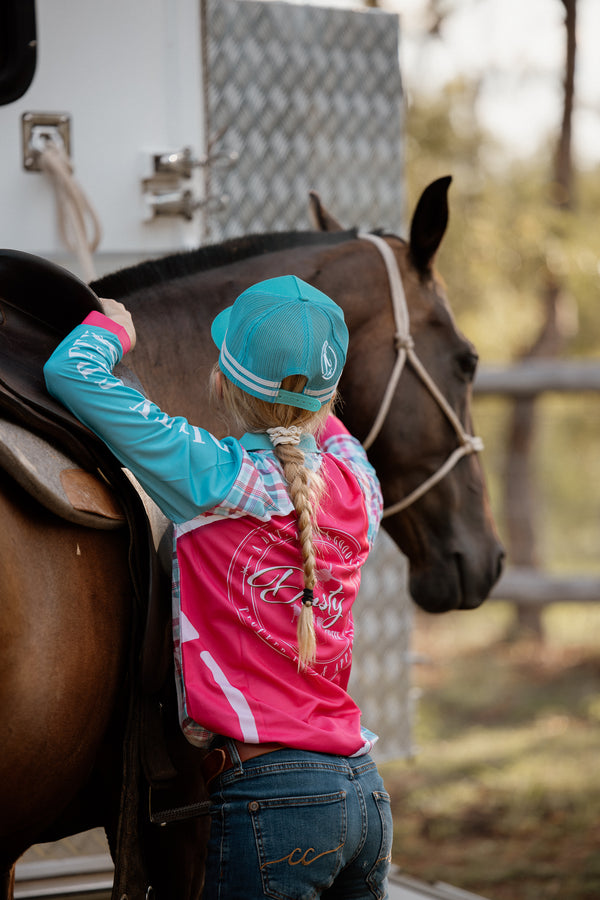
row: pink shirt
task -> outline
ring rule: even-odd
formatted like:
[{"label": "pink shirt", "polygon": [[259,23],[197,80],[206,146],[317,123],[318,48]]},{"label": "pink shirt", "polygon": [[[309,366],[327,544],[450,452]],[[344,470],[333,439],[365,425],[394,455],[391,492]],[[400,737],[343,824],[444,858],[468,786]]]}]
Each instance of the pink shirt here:
[{"label": "pink shirt", "polygon": [[318,448],[312,436],[304,435],[301,444],[308,468],[320,470],[326,485],[317,516],[317,582],[314,608],[318,655],[314,667],[299,672],[296,636],[303,577],[296,518],[281,468],[265,433],[220,440],[182,417],[171,417],[111,372],[130,344],[125,330],[96,312],[59,344],[44,369],[48,389],[100,436],[175,525],[173,573],[174,644],[182,728],[191,741],[206,747],[215,733],[250,742],[279,742],[293,747],[347,755],[361,754],[371,747],[361,730],[360,711],[347,693],[351,664],[353,631],[352,608],[360,583],[360,572],[380,522],[382,502],[378,480],[360,445],[334,416],[329,417]]},{"label": "pink shirt", "polygon": [[[318,533],[315,543],[318,577],[313,608],[317,641],[317,662],[307,670],[299,670],[296,631],[303,586],[302,563],[295,518],[282,476],[272,451],[250,451],[248,461],[256,474],[255,492],[265,491],[273,505],[261,518],[240,514],[234,505],[225,504],[175,528],[176,567],[180,575],[174,591],[175,648],[180,667],[180,706],[183,729],[191,741],[206,746],[211,731],[247,742],[277,742],[296,748],[346,755],[368,752],[373,742],[361,732],[360,711],[347,692],[352,660],[353,626],[352,607],[360,585],[360,570],[369,552],[371,531],[363,487],[349,465],[331,453],[314,453],[327,485],[318,514]],[[356,444],[341,423],[332,417],[322,444],[349,445],[357,456]],[[375,488],[373,498],[380,514],[380,493]]]}]

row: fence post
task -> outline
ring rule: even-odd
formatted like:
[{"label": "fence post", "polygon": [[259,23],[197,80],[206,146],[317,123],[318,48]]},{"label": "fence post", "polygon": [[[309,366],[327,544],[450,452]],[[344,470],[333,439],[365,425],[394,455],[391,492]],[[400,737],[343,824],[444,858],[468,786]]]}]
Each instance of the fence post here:
[{"label": "fence post", "polygon": [[[536,493],[535,470],[532,464],[532,455],[535,439],[536,415],[536,394],[515,398],[509,431],[505,475],[505,516],[507,531],[508,557],[514,566],[536,568],[540,565],[536,527]],[[558,282],[550,270],[546,268],[546,276],[542,297],[545,314],[544,323],[538,337],[523,356],[522,360],[556,358],[564,348],[567,338],[561,313],[565,298]],[[513,639],[527,634],[539,639],[544,638],[542,608],[515,601],[515,618],[508,635]]]}]

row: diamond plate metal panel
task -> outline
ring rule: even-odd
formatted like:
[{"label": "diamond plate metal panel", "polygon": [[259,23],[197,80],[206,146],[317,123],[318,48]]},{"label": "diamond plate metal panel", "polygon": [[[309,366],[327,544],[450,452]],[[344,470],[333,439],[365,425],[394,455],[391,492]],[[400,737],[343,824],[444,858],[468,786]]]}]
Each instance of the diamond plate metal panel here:
[{"label": "diamond plate metal panel", "polygon": [[353,11],[250,0],[204,0],[204,50],[207,133],[212,150],[225,146],[240,153],[238,164],[227,172],[215,168],[207,174],[207,195],[227,194],[230,204],[225,214],[207,216],[207,238],[211,242],[239,234],[309,227],[308,190],[315,189],[343,225],[402,230],[403,187],[401,142],[402,130],[402,88],[398,58],[398,16],[377,10]]},{"label": "diamond plate metal panel", "polygon": [[413,608],[408,589],[408,563],[386,534],[382,532],[378,537],[373,551],[364,567],[360,592],[354,606],[355,636],[350,692],[362,711],[362,723],[380,736],[372,755],[380,762],[411,756],[414,751],[412,740],[414,704],[415,694],[411,685],[411,642],[413,619]]}]

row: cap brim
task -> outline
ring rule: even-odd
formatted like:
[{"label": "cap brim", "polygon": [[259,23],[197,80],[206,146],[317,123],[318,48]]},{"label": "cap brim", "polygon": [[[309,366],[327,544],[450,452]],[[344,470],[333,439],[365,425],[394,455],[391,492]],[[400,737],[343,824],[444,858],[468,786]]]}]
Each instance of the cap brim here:
[{"label": "cap brim", "polygon": [[214,342],[219,349],[220,349],[223,343],[229,324],[232,307],[228,307],[219,313],[212,322],[211,329],[211,335]]}]

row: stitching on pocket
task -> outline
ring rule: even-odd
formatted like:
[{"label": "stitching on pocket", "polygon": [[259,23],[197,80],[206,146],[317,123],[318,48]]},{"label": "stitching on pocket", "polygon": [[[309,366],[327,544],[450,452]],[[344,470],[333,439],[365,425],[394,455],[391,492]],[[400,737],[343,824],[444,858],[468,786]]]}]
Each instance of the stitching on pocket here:
[{"label": "stitching on pocket", "polygon": [[380,875],[380,871],[384,865],[386,869],[384,880],[387,875],[391,861],[392,842],[393,832],[393,824],[390,832],[388,824],[388,817],[387,813],[391,811],[391,799],[389,794],[385,791],[373,791],[372,794],[374,800],[380,817],[382,830],[382,839],[378,857],[368,875],[366,880],[373,895],[377,900],[381,900],[385,895],[385,888],[381,889],[375,880],[375,874]]},{"label": "stitching on pocket", "polygon": [[[333,880],[339,868],[347,835],[346,791],[341,790],[330,794],[296,796],[251,801],[248,806],[254,832],[260,870],[265,896],[282,900],[293,900],[301,894],[318,896]],[[332,806],[330,825],[334,848],[314,839],[319,833],[319,817],[328,815],[323,811],[326,805]],[[314,810],[314,823],[310,817],[301,817],[292,827],[282,828],[283,809],[292,815],[294,810]]]}]

